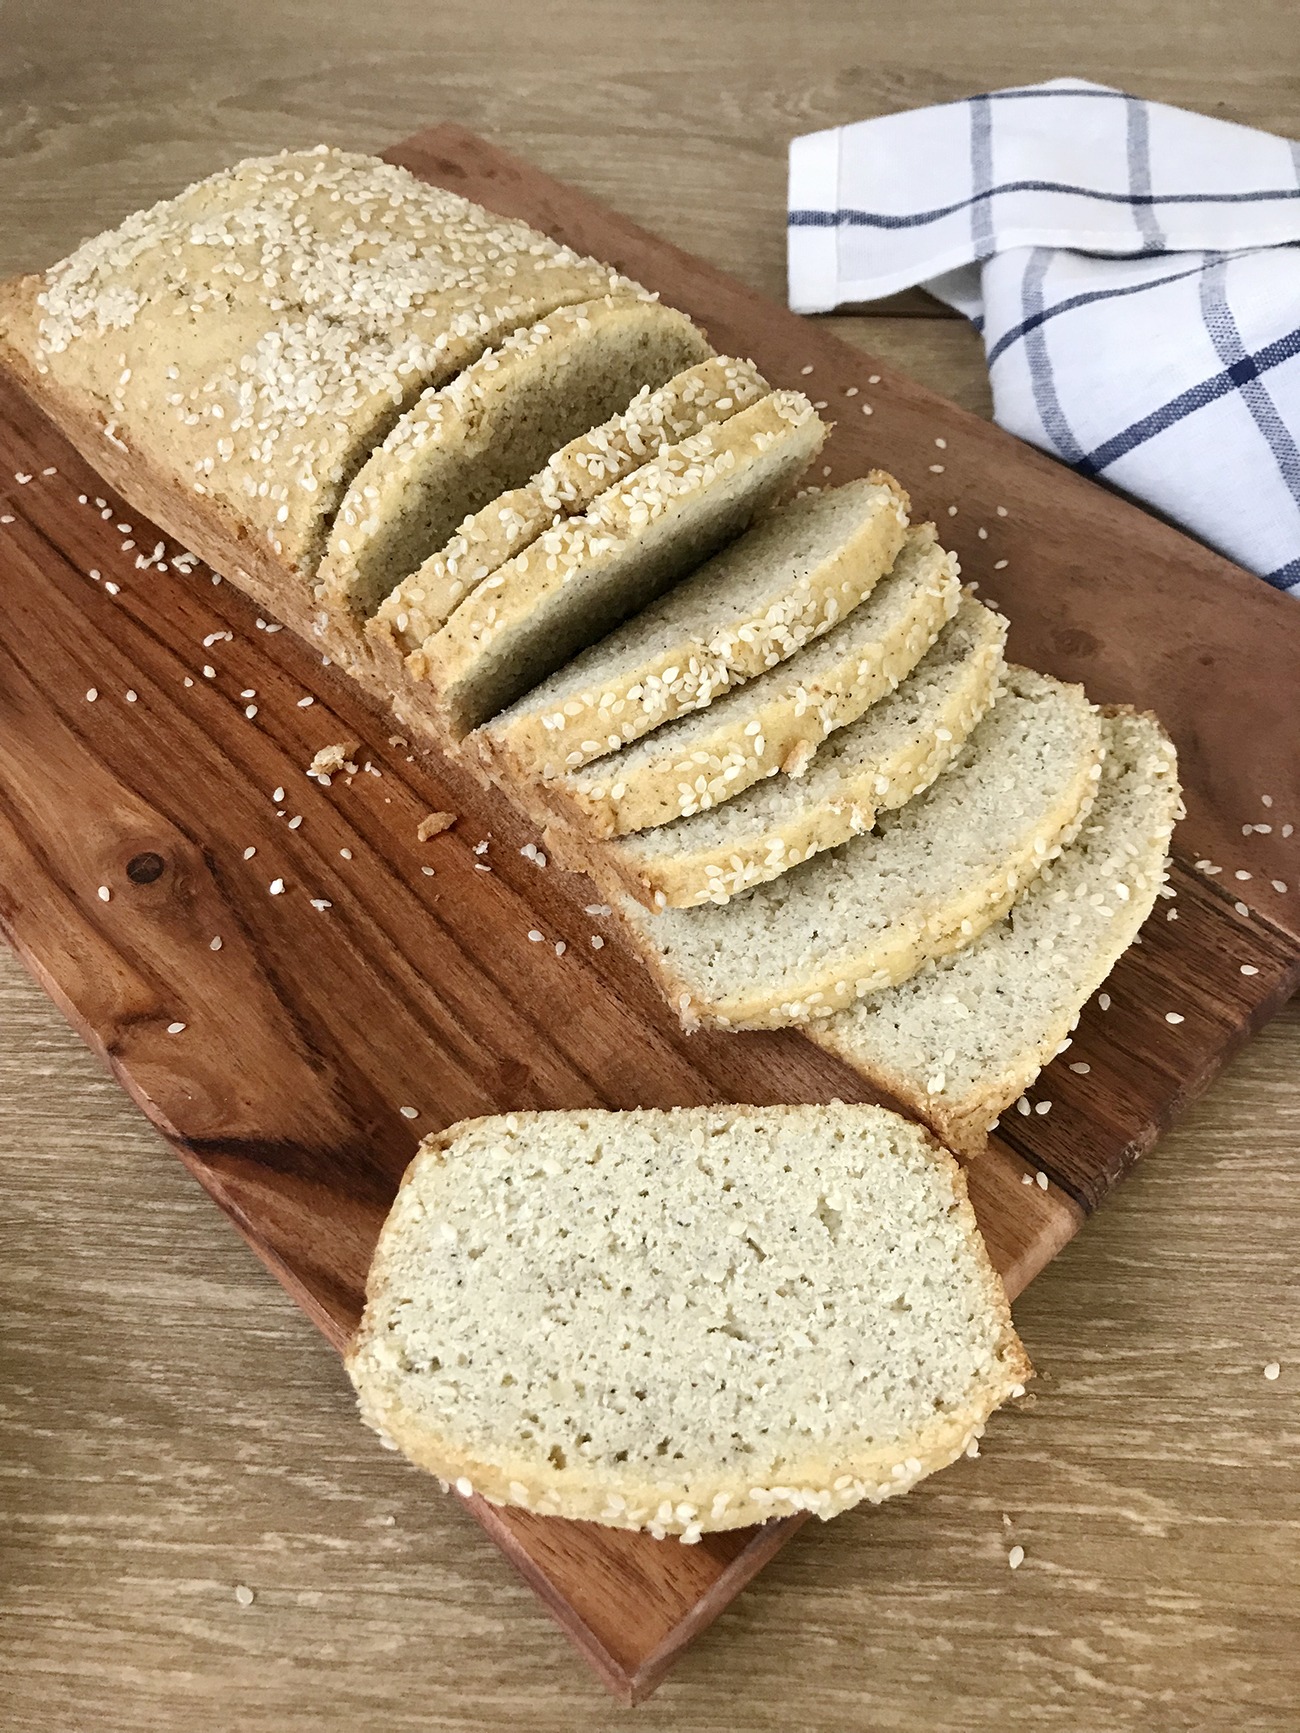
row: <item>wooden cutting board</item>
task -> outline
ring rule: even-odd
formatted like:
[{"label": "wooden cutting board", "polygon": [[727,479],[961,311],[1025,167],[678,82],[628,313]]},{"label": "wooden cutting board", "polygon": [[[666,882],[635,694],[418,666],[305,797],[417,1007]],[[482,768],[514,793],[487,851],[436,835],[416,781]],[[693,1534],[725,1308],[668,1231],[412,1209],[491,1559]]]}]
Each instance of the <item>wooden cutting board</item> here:
[{"label": "wooden cutting board", "polygon": [[[342,1349],[358,1320],[369,1253],[401,1173],[422,1134],[472,1114],[516,1108],[870,1099],[855,1076],[796,1033],[682,1036],[588,885],[520,854],[535,837],[512,812],[450,768],[418,764],[393,726],[306,646],[218,579],[230,550],[217,540],[189,545],[213,564],[183,576],[169,564],[177,545],[101,477],[115,468],[109,447],[79,453],[12,380],[0,375],[0,925],[35,975],[328,1339]],[[1163,524],[471,134],[444,126],[390,151],[390,159],[615,263],[697,317],[719,348],[753,355],[773,382],[803,387],[839,422],[826,454],[832,482],[887,464],[960,552],[964,571],[1012,617],[1011,654],[1057,675],[1085,681],[1093,698],[1156,709],[1178,742],[1190,813],[1176,835],[1175,888],[1031,1095],[1048,1112],[1011,1115],[969,1177],[978,1217],[1013,1296],[1054,1256],[1178,1110],[1300,982],[1300,839],[1281,832],[1300,819],[1300,608]],[[693,1547],[507,1511],[466,1502],[613,1691],[629,1702],[642,1697],[803,1519],[710,1538]],[[358,774],[321,788],[303,773],[319,746],[355,740]],[[415,825],[432,808],[460,813],[455,830],[420,845]],[[1015,1415],[994,1421],[1003,1448],[1015,1448]],[[135,565],[162,540],[167,572]]]}]

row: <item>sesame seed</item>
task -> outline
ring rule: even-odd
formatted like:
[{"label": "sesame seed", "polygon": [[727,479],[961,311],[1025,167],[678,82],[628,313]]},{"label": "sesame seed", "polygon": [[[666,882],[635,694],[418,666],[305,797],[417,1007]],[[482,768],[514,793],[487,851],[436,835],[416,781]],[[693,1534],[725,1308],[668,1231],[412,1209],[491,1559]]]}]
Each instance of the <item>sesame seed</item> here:
[{"label": "sesame seed", "polygon": [[93,686],[86,691],[85,697],[87,702],[95,702],[98,697],[98,690]]},{"label": "sesame seed", "polygon": [[210,664],[205,664],[202,669],[203,676],[210,679],[215,678],[216,669]]},{"label": "sesame seed", "polygon": [[251,688],[241,691],[240,696],[245,699],[251,699],[256,697],[256,690]]},{"label": "sesame seed", "polygon": [[1027,1097],[1021,1096],[1017,1101],[1015,1105],[1017,1110],[1021,1115],[1026,1116],[1033,1112]]},{"label": "sesame seed", "polygon": [[868,403],[863,403],[862,408],[862,413],[869,416],[874,413],[873,406]]},{"label": "sesame seed", "polygon": [[1283,894],[1287,893],[1288,887],[1285,881],[1275,879],[1271,881],[1273,889],[1279,893]]},{"label": "sesame seed", "polygon": [[174,1035],[183,1032],[187,1026],[183,1021],[174,1021],[167,1026],[167,1033]]},{"label": "sesame seed", "polygon": [[987,529],[982,526],[977,529],[977,535],[979,539],[984,540],[988,539],[988,534]]},{"label": "sesame seed", "polygon": [[1165,1015],[1166,1022],[1172,1025],[1177,1025],[1184,1022],[1184,1015],[1174,1012],[1167,1012]]},{"label": "sesame seed", "polygon": [[1033,1175],[1026,1173],[1021,1176],[1021,1184],[1027,1186],[1032,1186],[1034,1183]]},{"label": "sesame seed", "polygon": [[278,805],[285,799],[285,791],[283,786],[278,786],[273,792],[272,797],[273,803]]},{"label": "sesame seed", "polygon": [[1239,916],[1246,917],[1250,914],[1249,906],[1239,900],[1234,903],[1234,910]]},{"label": "sesame seed", "polygon": [[600,934],[592,934],[590,941],[592,948],[598,950],[604,946],[605,940]]},{"label": "sesame seed", "polygon": [[209,949],[214,952],[220,951],[223,944],[222,938],[218,935],[213,937],[209,945]]},{"label": "sesame seed", "polygon": [[1006,507],[1000,505],[996,507],[996,514],[1000,517],[1005,517],[1008,515],[1008,511]]},{"label": "sesame seed", "polygon": [[1008,1565],[1011,1570],[1017,1570],[1024,1561],[1025,1553],[1023,1546],[1017,1544],[1011,1548],[1008,1554]]},{"label": "sesame seed", "polygon": [[1047,1175],[1043,1170],[1038,1170],[1035,1175],[1036,1182],[1040,1190],[1046,1191],[1049,1186],[1049,1180]]},{"label": "sesame seed", "polygon": [[346,860],[353,860],[353,854],[351,849],[344,847],[339,850],[340,857]]},{"label": "sesame seed", "polygon": [[543,941],[544,936],[541,931],[534,928],[529,930],[527,936],[529,941],[534,943]]},{"label": "sesame seed", "polygon": [[326,911],[333,907],[330,900],[323,898],[314,898],[309,900],[313,908],[319,911]]},{"label": "sesame seed", "polygon": [[812,364],[805,364],[800,370],[802,376],[808,376],[812,374],[814,369]]},{"label": "sesame seed", "polygon": [[250,704],[245,707],[244,713],[247,719],[251,720],[255,718],[258,713],[258,707],[254,704]]},{"label": "sesame seed", "polygon": [[1090,1064],[1080,1061],[1070,1063],[1069,1069],[1073,1072],[1080,1075],[1088,1075],[1090,1072]]},{"label": "sesame seed", "polygon": [[1255,965],[1249,964],[1242,964],[1240,967],[1240,973],[1244,976],[1258,976],[1259,970]]},{"label": "sesame seed", "polygon": [[1270,1381],[1275,1381],[1279,1378],[1281,1369],[1280,1363],[1275,1360],[1266,1364],[1263,1369],[1263,1376]]},{"label": "sesame seed", "polygon": [[295,830],[301,826],[303,820],[301,815],[297,815],[289,820],[287,828],[291,830]]},{"label": "sesame seed", "polygon": [[403,1106],[399,1108],[400,1115],[408,1119],[413,1119],[418,1117],[418,1109],[411,1106]]},{"label": "sesame seed", "polygon": [[243,853],[243,859],[247,861],[255,856],[256,850],[255,846],[248,846]]},{"label": "sesame seed", "polygon": [[1236,869],[1234,876],[1238,881],[1244,882],[1249,881],[1252,877],[1251,873],[1242,869]]},{"label": "sesame seed", "polygon": [[283,893],[285,888],[284,882],[282,878],[276,878],[270,882],[269,889],[269,894],[273,896],[279,895]]},{"label": "sesame seed", "polygon": [[97,894],[100,900],[107,903],[111,897],[111,892],[108,886],[102,885],[98,889]]},{"label": "sesame seed", "polygon": [[310,707],[314,702],[314,696],[308,695],[297,701],[297,707],[302,708]]},{"label": "sesame seed", "polygon": [[247,1607],[252,1605],[255,1599],[254,1591],[244,1583],[236,1586],[234,1593],[237,1601],[241,1606]]},{"label": "sesame seed", "polygon": [[427,865],[421,866],[421,871],[424,876],[435,876],[435,869]]},{"label": "sesame seed", "polygon": [[1272,807],[1273,803],[1273,799],[1271,795],[1263,794],[1260,797],[1261,803],[1266,807]]},{"label": "sesame seed", "polygon": [[873,385],[881,383],[881,376],[877,374],[868,375],[868,383]]},{"label": "sesame seed", "polygon": [[1005,558],[994,562],[994,570],[1002,570],[1006,568],[1009,562]]},{"label": "sesame seed", "polygon": [[116,582],[110,581],[106,581],[103,587],[110,595],[115,596],[120,593],[120,587]]},{"label": "sesame seed", "polygon": [[941,437],[936,437],[934,443],[937,448],[941,450],[946,450],[947,446],[947,442],[945,438]]},{"label": "sesame seed", "polygon": [[131,703],[137,702],[137,693],[132,689],[128,689],[125,693],[125,698],[126,702]]},{"label": "sesame seed", "polygon": [[563,956],[567,948],[565,941],[558,941],[555,945],[555,954],[557,958]]},{"label": "sesame seed", "polygon": [[1112,1001],[1109,994],[1103,993],[1098,996],[1098,1004],[1100,1009],[1104,1012],[1110,1009]]},{"label": "sesame seed", "polygon": [[958,507],[955,505],[949,505],[947,508],[947,514],[950,516],[954,516],[958,515]]},{"label": "sesame seed", "polygon": [[593,904],[585,906],[584,912],[593,916],[608,916],[612,914],[612,906],[602,903]]},{"label": "sesame seed", "polygon": [[930,473],[937,474],[941,474],[945,472],[945,467],[943,464],[933,463],[928,466]]}]

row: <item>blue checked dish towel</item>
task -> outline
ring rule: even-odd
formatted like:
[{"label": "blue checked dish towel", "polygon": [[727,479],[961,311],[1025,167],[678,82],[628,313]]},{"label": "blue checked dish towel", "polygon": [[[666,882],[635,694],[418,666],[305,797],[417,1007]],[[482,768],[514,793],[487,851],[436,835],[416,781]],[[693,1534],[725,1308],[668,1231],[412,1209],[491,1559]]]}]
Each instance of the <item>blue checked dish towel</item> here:
[{"label": "blue checked dish towel", "polygon": [[788,216],[789,300],[796,312],[821,312],[921,285],[973,321],[985,343],[997,421],[1011,432],[1147,503],[1279,589],[1300,597],[1300,143],[1064,78],[797,137],[790,149]]}]

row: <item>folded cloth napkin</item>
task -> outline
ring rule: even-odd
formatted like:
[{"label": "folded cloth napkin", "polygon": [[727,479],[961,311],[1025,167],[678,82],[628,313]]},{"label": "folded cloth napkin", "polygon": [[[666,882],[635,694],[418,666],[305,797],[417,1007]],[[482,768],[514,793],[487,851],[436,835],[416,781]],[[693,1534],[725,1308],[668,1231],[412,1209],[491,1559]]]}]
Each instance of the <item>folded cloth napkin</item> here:
[{"label": "folded cloth napkin", "polygon": [[1099,476],[1155,508],[1284,591],[1300,590],[1300,143],[1066,78],[796,137],[790,151],[788,235],[790,305],[802,313],[878,299],[918,283],[971,319],[984,338],[998,422],[1089,476]]}]

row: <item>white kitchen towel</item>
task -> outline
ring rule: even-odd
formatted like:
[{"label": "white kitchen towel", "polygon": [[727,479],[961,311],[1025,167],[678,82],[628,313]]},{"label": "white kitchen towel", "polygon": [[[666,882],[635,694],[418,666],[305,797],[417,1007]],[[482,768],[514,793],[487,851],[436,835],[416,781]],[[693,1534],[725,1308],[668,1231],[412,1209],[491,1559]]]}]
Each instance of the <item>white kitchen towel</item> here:
[{"label": "white kitchen towel", "polygon": [[790,149],[788,235],[790,306],[818,313],[920,284],[971,319],[985,340],[997,421],[1012,432],[1148,503],[1283,591],[1300,591],[1300,143],[1070,78],[884,117],[796,138]]}]

